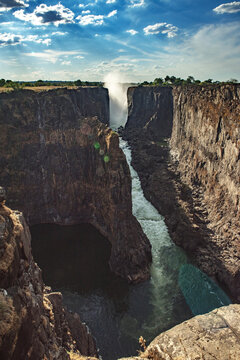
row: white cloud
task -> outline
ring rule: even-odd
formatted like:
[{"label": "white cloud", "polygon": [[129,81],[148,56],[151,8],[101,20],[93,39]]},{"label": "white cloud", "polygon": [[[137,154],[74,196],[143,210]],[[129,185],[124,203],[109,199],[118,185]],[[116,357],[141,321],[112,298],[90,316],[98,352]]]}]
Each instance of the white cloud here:
[{"label": "white cloud", "polygon": [[31,13],[25,13],[23,9],[14,12],[13,15],[17,18],[24,21],[29,22],[30,22],[34,25],[42,25],[47,26],[45,25],[54,24],[56,27],[60,24],[73,23],[74,14],[70,9],[66,8],[60,3],[56,4],[58,5],[48,6],[46,4],[42,4],[36,7],[36,9]]},{"label": "white cloud", "polygon": [[21,35],[17,35],[6,33],[1,33],[0,36],[0,46],[15,45],[20,44],[22,41],[22,37]]},{"label": "white cloud", "polygon": [[98,26],[99,25],[103,25],[104,21],[104,16],[102,15],[80,15],[75,19],[79,20],[79,24],[83,26],[90,25]]},{"label": "white cloud", "polygon": [[107,4],[111,4],[116,2],[116,0],[107,0],[106,3]]},{"label": "white cloud", "polygon": [[212,10],[218,14],[231,13],[235,13],[240,12],[240,2],[235,1],[233,2],[222,4]]},{"label": "white cloud", "polygon": [[75,56],[74,58],[79,59],[84,59],[84,56],[78,55],[79,56]]},{"label": "white cloud", "polygon": [[1,27],[10,26],[8,25],[12,25],[15,23],[11,21],[7,21],[5,22],[1,22],[0,25]]},{"label": "white cloud", "polygon": [[68,65],[66,66],[71,65],[71,61],[63,61],[62,60],[61,65]]},{"label": "white cloud", "polygon": [[56,31],[57,32],[52,32],[53,37],[54,35],[59,36],[63,36],[67,34],[68,34],[68,32],[64,32]]},{"label": "white cloud", "polygon": [[51,44],[51,40],[50,38],[44,39],[38,37],[38,35],[30,35],[24,36],[16,34],[6,33],[0,33],[0,46],[11,46],[9,45],[15,46],[13,45],[18,45],[25,42],[32,42],[39,43],[47,45],[47,46]]},{"label": "white cloud", "polygon": [[132,8],[136,7],[140,7],[145,5],[145,0],[130,0],[130,4],[129,7],[134,7]]},{"label": "white cloud", "polygon": [[[164,52],[160,51],[154,52],[148,57],[152,59],[153,66],[158,65],[164,68],[165,75],[170,74],[185,78],[190,74],[201,80],[212,78],[216,80],[226,80],[230,78],[235,78],[239,79],[239,69],[240,47],[239,39],[240,27],[239,21],[234,23],[212,25],[208,25],[204,26],[192,36],[188,38],[179,45],[174,44],[174,46],[170,45],[164,48]],[[156,71],[152,78],[157,75]]]},{"label": "white cloud", "polygon": [[99,0],[95,0],[95,2],[84,4],[80,3],[78,6],[81,8],[90,7],[95,6],[98,1]]},{"label": "white cloud", "polygon": [[110,12],[107,16],[108,17],[112,17],[116,15],[117,14],[117,10],[114,10]]},{"label": "white cloud", "polygon": [[44,60],[48,62],[55,63],[56,63],[59,58],[59,57],[63,56],[67,58],[67,57],[80,54],[79,53],[79,51],[61,51],[49,50],[45,50],[42,52],[37,52],[25,53],[24,55],[31,57],[36,57],[36,58]]},{"label": "white cloud", "polygon": [[23,0],[0,0],[0,12],[7,11],[13,8],[22,7],[28,7],[29,5]]},{"label": "white cloud", "polygon": [[51,44],[51,39],[48,38],[48,39],[43,40],[42,43],[48,46]]},{"label": "white cloud", "polygon": [[178,28],[177,27],[172,25],[173,24],[168,24],[165,22],[161,23],[157,23],[153,25],[149,25],[143,29],[145,35],[151,35],[158,34],[160,33],[165,34],[170,38],[175,37],[178,30]]},{"label": "white cloud", "polygon": [[104,24],[104,20],[105,18],[109,18],[114,16],[117,14],[117,10],[114,10],[107,15],[95,15],[91,14],[85,15],[80,15],[75,19],[79,20],[79,24],[83,26],[90,25],[98,26]]},{"label": "white cloud", "polygon": [[120,59],[114,59],[110,61],[104,61],[100,63],[99,63],[95,66],[90,66],[87,70],[86,68],[86,72],[91,74],[94,77],[102,78],[106,76],[110,71],[113,72],[119,72],[122,74],[127,74],[128,72],[132,75],[136,68],[136,64],[132,63],[127,59],[120,61],[118,60]]},{"label": "white cloud", "polygon": [[81,14],[88,14],[92,12],[89,10],[85,10],[81,12],[83,13]]},{"label": "white cloud", "polygon": [[126,32],[132,34],[130,35],[135,35],[139,32],[133,29],[129,29],[131,30],[126,30]]}]

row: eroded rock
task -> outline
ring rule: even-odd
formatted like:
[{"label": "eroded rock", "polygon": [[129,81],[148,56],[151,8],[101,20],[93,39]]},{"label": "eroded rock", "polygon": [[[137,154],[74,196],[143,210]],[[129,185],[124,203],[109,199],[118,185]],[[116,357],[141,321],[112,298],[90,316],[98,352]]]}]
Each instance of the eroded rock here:
[{"label": "eroded rock", "polygon": [[[97,356],[96,344],[85,326],[81,323],[80,319],[77,315],[69,314],[63,307],[61,294],[57,293],[51,293],[50,289],[46,288],[42,280],[41,271],[37,265],[33,260],[31,252],[31,242],[30,233],[28,228],[21,213],[12,211],[4,205],[0,205],[0,223],[3,229],[0,241],[0,354],[1,360],[36,360],[49,359],[70,360],[69,351],[76,355]],[[74,317],[74,322],[70,319]]]},{"label": "eroded rock", "polygon": [[139,357],[125,358],[125,360],[130,359],[177,360],[197,360],[201,359],[212,360],[216,359],[221,360],[236,359],[240,358],[240,305],[231,305],[214,310],[208,314],[200,315],[188,320],[161,334],[153,340],[147,348],[145,352],[140,353]]}]

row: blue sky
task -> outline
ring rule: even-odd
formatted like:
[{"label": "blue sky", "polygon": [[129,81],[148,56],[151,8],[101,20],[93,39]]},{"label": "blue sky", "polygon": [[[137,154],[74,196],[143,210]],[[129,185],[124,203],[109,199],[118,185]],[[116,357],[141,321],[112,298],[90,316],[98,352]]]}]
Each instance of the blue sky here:
[{"label": "blue sky", "polygon": [[185,78],[190,75],[203,80],[210,78],[217,80],[226,80],[236,77],[240,82],[240,2],[236,1],[227,3],[213,0],[69,0],[62,1],[15,0],[0,0],[0,78],[16,80],[74,80],[78,79],[91,81],[102,80],[110,72],[120,72],[124,78],[130,81],[152,80],[157,77],[172,75]]}]

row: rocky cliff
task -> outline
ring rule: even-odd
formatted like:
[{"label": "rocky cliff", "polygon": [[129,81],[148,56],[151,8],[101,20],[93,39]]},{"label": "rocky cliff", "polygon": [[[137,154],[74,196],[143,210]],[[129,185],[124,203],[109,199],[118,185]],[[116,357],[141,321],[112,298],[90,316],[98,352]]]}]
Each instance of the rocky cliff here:
[{"label": "rocky cliff", "polygon": [[[127,94],[128,100],[128,119],[126,125],[126,129],[129,133],[133,129],[142,129],[144,128],[153,139],[157,139],[160,137],[169,137],[171,134],[172,126],[173,110],[172,87],[130,87]],[[141,104],[141,106],[136,106],[136,104]]]},{"label": "rocky cliff", "polygon": [[66,225],[84,222],[93,224],[104,235],[108,238],[112,245],[112,250],[110,260],[110,266],[115,273],[131,281],[139,281],[145,279],[149,276],[149,264],[151,260],[150,245],[140,226],[132,214],[131,191],[131,178],[124,154],[119,147],[118,136],[106,126],[109,116],[107,90],[98,88],[85,88],[77,90],[60,89],[46,92],[36,93],[29,91],[14,92],[9,94],[0,94],[0,162],[2,170],[0,176],[0,183],[7,188],[10,206],[23,212],[28,224],[53,223]]},{"label": "rocky cliff", "polygon": [[[178,88],[173,89],[174,107],[174,115],[173,128],[170,145],[173,156],[177,159],[182,181],[193,189],[199,187],[202,193],[202,204],[207,212],[207,227],[210,233],[209,237],[205,238],[202,246],[201,257],[208,256],[211,265],[205,267],[207,271],[217,275],[218,279],[229,287],[233,295],[240,298],[240,268],[239,264],[240,252],[240,158],[240,86],[226,85],[224,86],[213,86],[205,88],[191,87],[182,89]],[[197,206],[194,212],[198,212]]]},{"label": "rocky cliff", "polygon": [[135,359],[170,360],[197,360],[201,359],[212,360],[216,359],[221,360],[236,359],[240,359],[240,305],[230,305],[214,310],[207,314],[197,316],[161,334],[153,340],[144,352],[140,352],[139,356],[130,358],[125,358],[125,360]]},{"label": "rocky cliff", "polygon": [[[240,85],[228,85],[220,86],[214,85],[205,87],[194,86],[176,87],[167,92],[173,104],[173,118],[164,117],[160,122],[156,120],[150,132],[144,124],[144,116],[139,113],[139,118],[133,121],[131,114],[138,112],[132,108],[141,109],[143,115],[148,111],[149,101],[154,90],[150,87],[139,87],[131,90],[130,111],[128,122],[132,124],[131,130],[127,122],[125,134],[132,146],[133,152],[133,163],[140,176],[145,195],[154,205],[165,218],[174,242],[188,250],[202,269],[225,285],[234,298],[240,299],[239,281],[240,277],[239,268],[240,249],[239,245],[240,227],[239,197],[240,159],[239,151],[240,125],[240,105],[239,101],[240,93]],[[162,130],[162,122],[169,124],[173,119],[171,136],[166,140],[165,125]],[[150,108],[150,112],[156,112],[160,107]],[[135,91],[142,96],[134,96]],[[144,125],[140,130],[138,124]],[[134,103],[134,99],[142,100]]]},{"label": "rocky cliff", "polygon": [[0,187],[0,310],[0,359],[5,360],[28,360],[56,359],[61,360],[80,359],[80,354],[88,356],[97,355],[95,343],[87,329],[81,322],[78,315],[68,313],[63,307],[61,293],[52,293],[50,288],[46,288],[42,280],[41,271],[32,258],[30,233],[23,216],[20,212],[11,210],[4,205],[5,199],[5,191]]}]

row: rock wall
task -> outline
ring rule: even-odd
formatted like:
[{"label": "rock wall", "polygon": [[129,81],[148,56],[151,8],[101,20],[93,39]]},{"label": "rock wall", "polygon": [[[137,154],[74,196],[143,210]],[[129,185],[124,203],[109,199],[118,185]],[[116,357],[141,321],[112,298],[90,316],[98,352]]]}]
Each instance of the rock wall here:
[{"label": "rock wall", "polygon": [[212,360],[216,359],[220,360],[235,359],[240,359],[240,345],[239,341],[240,329],[240,305],[230,305],[214,310],[208,314],[200,315],[188,320],[161,334],[153,340],[144,352],[140,352],[139,356],[130,358],[125,358],[125,360],[135,359],[172,360],[197,360],[201,359]]},{"label": "rock wall", "polygon": [[131,191],[131,179],[125,156],[119,147],[118,136],[105,125],[108,121],[109,113],[107,106],[107,90],[98,88],[87,88],[76,90],[62,89],[39,93],[28,91],[15,92],[8,94],[0,94],[0,161],[1,167],[0,182],[7,189],[10,206],[23,212],[28,224],[53,223],[66,225],[84,222],[91,223],[104,235],[108,238],[112,245],[110,265],[115,273],[131,281],[140,281],[146,279],[149,275],[149,266],[151,259],[150,245],[140,226],[132,214]]},{"label": "rock wall", "polygon": [[63,307],[61,293],[53,293],[50,288],[46,288],[42,280],[41,271],[32,258],[30,232],[21,212],[11,210],[4,205],[3,191],[0,187],[0,293],[0,359],[5,360],[40,360],[45,359],[70,360],[74,355],[76,360],[80,354],[88,356],[97,355],[95,342],[87,330],[86,326],[82,324],[78,315],[68,313]]},{"label": "rock wall", "polygon": [[[202,269],[226,286],[234,298],[240,300],[240,269],[239,265],[240,249],[239,243],[240,233],[239,183],[240,175],[240,139],[240,85],[213,85],[205,87],[196,86],[174,87],[169,95],[173,101],[173,123],[171,136],[169,139],[170,145],[164,140],[165,134],[165,126],[162,131],[162,136],[157,139],[151,135],[153,131],[161,136],[161,122],[156,121],[154,129],[149,132],[144,125],[140,130],[137,125],[129,131],[126,125],[125,135],[129,140],[133,149],[133,163],[140,176],[145,195],[154,205],[165,218],[173,239],[177,244],[184,247],[195,259]],[[129,103],[130,108],[135,107],[142,109],[142,114],[146,113],[148,106],[148,99],[153,92],[152,88],[144,87],[138,88],[137,93],[141,91],[141,102]],[[169,123],[167,117],[164,122]]]},{"label": "rock wall", "polygon": [[207,238],[202,245],[205,250],[202,254],[207,250],[214,267],[217,277],[221,282],[225,283],[235,297],[240,296],[240,268],[239,264],[240,248],[239,244],[240,234],[240,119],[240,86],[227,85],[223,86],[212,86],[204,88],[190,87],[182,89],[178,88],[173,89],[174,105],[174,118],[171,145],[172,152],[178,161],[178,169],[181,175],[182,181],[192,187],[200,187],[203,193],[202,202],[206,209],[211,243],[210,247]]},{"label": "rock wall", "polygon": [[128,98],[128,119],[126,125],[126,129],[129,133],[133,129],[146,129],[148,133],[152,138],[157,140],[163,137],[169,137],[171,134],[172,126],[173,110],[172,87],[130,87],[127,94]]}]

